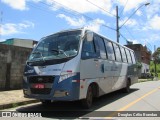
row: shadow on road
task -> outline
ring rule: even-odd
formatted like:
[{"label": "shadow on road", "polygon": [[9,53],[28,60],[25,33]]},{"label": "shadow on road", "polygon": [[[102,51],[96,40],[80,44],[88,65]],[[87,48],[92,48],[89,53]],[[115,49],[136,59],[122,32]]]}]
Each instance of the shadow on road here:
[{"label": "shadow on road", "polygon": [[[95,111],[100,108],[111,103],[128,95],[130,95],[126,93],[122,93],[121,91],[115,91],[117,92],[113,92],[100,97],[97,99],[95,99],[92,108],[88,109],[86,109],[82,108],[80,101],[68,102],[53,102],[52,104],[46,105],[45,106],[41,104],[32,105],[18,108],[16,111],[18,112],[27,113],[41,113],[43,117],[52,118],[72,118],[72,119],[82,117],[100,117],[105,116],[105,117],[111,113],[115,111],[111,111],[107,112],[107,110],[102,112],[103,111]],[[131,93],[130,94],[136,91],[140,89],[131,89]]]}]

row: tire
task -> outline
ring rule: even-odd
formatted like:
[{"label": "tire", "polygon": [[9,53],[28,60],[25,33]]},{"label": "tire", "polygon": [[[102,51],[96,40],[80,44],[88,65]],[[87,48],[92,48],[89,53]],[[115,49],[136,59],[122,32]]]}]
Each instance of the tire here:
[{"label": "tire", "polygon": [[93,87],[89,86],[87,92],[86,98],[82,100],[82,106],[85,108],[89,109],[92,105],[93,99],[93,95],[92,88]]},{"label": "tire", "polygon": [[51,104],[51,100],[41,100],[42,105],[50,105]]},{"label": "tire", "polygon": [[130,87],[131,83],[129,79],[128,81],[127,79],[126,86],[123,90],[124,93],[129,93],[130,91]]}]

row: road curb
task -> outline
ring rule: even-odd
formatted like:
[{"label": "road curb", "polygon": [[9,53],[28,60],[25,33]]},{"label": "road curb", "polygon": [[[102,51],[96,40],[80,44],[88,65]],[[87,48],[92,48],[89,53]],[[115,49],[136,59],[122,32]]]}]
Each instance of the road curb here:
[{"label": "road curb", "polygon": [[15,107],[22,105],[31,104],[32,103],[36,103],[40,101],[38,100],[26,100],[28,101],[23,101],[11,103],[0,105],[0,110],[2,110]]}]

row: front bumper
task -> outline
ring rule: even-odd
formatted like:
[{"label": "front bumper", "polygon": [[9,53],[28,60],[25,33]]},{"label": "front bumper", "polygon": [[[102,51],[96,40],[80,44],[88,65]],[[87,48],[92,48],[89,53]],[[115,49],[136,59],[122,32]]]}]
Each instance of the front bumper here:
[{"label": "front bumper", "polygon": [[47,83],[43,83],[45,86],[45,88],[41,89],[37,89],[33,88],[33,84],[37,84],[35,83],[31,83],[29,80],[25,81],[24,82],[24,86],[23,90],[24,94],[24,97],[28,98],[32,98],[40,100],[44,100],[61,101],[71,101],[78,100],[79,98],[79,94],[80,82],[73,82],[71,81],[79,78],[79,74],[76,75],[71,77],[64,80],[60,82],[58,82],[60,77],[61,76],[54,76],[53,81],[54,82]]}]

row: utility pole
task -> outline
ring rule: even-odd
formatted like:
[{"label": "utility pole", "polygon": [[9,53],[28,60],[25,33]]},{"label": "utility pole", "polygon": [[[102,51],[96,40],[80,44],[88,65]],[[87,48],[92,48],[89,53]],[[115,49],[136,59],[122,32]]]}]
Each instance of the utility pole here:
[{"label": "utility pole", "polygon": [[116,27],[117,39],[117,43],[119,43],[119,39],[120,35],[119,33],[119,29],[121,29],[123,25],[125,25],[126,22],[138,11],[141,7],[149,5],[151,3],[147,3],[143,4],[136,9],[128,18],[119,28],[119,20],[118,10],[118,6],[116,6]]},{"label": "utility pole", "polygon": [[116,6],[116,29],[117,37],[116,35],[117,39],[118,44],[119,42],[119,19],[118,10],[118,6]]},{"label": "utility pole", "polygon": [[2,23],[3,13],[4,12],[0,11],[0,39],[1,41],[2,33]]},{"label": "utility pole", "polygon": [[[157,73],[156,64],[157,60],[156,62],[156,57],[154,57],[154,61],[155,69],[155,77],[157,77]],[[156,45],[154,45],[154,52],[156,52]]]}]

